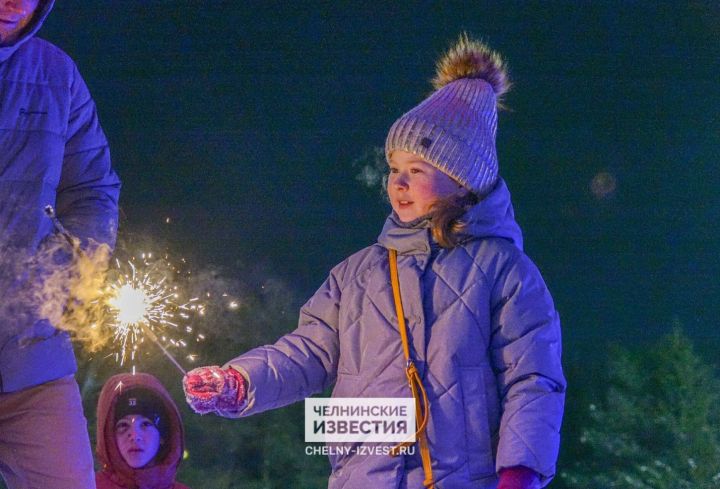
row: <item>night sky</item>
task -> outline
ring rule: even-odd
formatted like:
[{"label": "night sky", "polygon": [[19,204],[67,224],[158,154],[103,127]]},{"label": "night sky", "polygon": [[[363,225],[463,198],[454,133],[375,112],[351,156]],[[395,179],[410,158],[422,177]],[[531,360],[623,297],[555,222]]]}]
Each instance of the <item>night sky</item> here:
[{"label": "night sky", "polygon": [[499,120],[498,149],[501,172],[510,187],[528,253],[539,266],[553,294],[563,321],[566,355],[580,356],[609,340],[632,344],[652,339],[678,322],[709,353],[720,345],[718,329],[720,186],[720,5],[716,2],[405,2],[401,2],[111,1],[59,0],[39,35],[59,45],[75,59],[96,101],[117,170],[123,180],[121,236],[153,235],[178,253],[190,256],[197,266],[220,265],[231,275],[248,263],[261,263],[267,273],[285,280],[304,299],[320,285],[333,265],[375,240],[390,209],[376,188],[368,188],[357,179],[364,166],[373,164],[373,149],[381,146],[391,122],[428,95],[436,57],[464,30],[484,40],[507,57],[514,86]]}]

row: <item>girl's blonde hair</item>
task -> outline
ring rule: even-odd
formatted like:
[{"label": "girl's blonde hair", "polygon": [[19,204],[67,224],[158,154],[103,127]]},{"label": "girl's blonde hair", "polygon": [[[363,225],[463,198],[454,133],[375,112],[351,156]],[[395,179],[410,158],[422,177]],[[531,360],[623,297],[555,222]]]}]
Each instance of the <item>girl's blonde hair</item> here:
[{"label": "girl's blonde hair", "polygon": [[467,228],[467,222],[462,221],[462,217],[469,208],[477,204],[481,200],[474,192],[469,192],[463,195],[455,194],[445,198],[441,199],[434,203],[431,209],[431,228],[432,236],[439,245],[444,248],[454,248],[459,243],[459,235]]}]

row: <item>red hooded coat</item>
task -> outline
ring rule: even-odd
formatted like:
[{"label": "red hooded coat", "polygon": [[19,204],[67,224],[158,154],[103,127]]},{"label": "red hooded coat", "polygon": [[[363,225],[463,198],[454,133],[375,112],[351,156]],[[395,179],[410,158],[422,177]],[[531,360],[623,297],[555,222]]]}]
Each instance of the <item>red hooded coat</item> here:
[{"label": "red hooded coat", "polygon": [[[154,376],[142,373],[134,374],[121,374],[111,377],[104,385],[99,398],[97,410],[97,440],[96,451],[103,468],[96,475],[97,489],[190,489],[184,485],[175,481],[175,476],[183,455],[184,447],[184,432],[181,418],[178,409],[168,392]],[[155,392],[163,401],[169,424],[169,435],[165,443],[167,447],[165,456],[151,465],[137,469],[131,468],[123,459],[117,447],[115,439],[115,407],[118,397],[125,391],[132,388],[143,388]]]}]

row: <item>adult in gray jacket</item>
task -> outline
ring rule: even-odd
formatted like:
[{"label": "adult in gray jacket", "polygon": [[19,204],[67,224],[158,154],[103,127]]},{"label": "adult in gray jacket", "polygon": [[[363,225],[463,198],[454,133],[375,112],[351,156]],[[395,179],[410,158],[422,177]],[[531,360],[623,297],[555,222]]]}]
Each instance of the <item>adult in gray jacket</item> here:
[{"label": "adult in gray jacket", "polygon": [[[301,310],[299,327],[272,345],[257,348],[228,362],[225,367],[204,367],[191,371],[183,381],[188,402],[198,412],[239,418],[300,400],[334,384],[333,397],[392,398],[413,397],[419,418],[417,451],[385,453],[357,441],[328,447],[332,466],[329,488],[534,489],[548,484],[555,474],[566,383],[562,372],[559,319],[540,273],[522,250],[522,235],[514,217],[508,189],[499,177],[495,145],[498,100],[510,86],[501,58],[482,44],[464,38],[439,62],[434,94],[393,123],[385,144],[389,170],[387,191],[393,209],[376,244],[359,251],[334,268],[326,282]],[[363,434],[373,425],[345,427]]]},{"label": "adult in gray jacket", "polygon": [[2,299],[0,306],[0,473],[10,488],[82,489],[95,487],[92,455],[78,387],[74,377],[76,362],[68,334],[57,329],[40,313],[41,303],[33,294],[56,267],[67,267],[73,251],[58,244],[64,242],[54,232],[53,223],[44,212],[45,206],[54,206],[58,220],[86,251],[101,243],[113,246],[117,227],[117,204],[120,182],[111,168],[107,141],[99,124],[94,103],[73,61],[57,47],[35,36],[53,5],[53,0],[0,0],[0,292]]}]

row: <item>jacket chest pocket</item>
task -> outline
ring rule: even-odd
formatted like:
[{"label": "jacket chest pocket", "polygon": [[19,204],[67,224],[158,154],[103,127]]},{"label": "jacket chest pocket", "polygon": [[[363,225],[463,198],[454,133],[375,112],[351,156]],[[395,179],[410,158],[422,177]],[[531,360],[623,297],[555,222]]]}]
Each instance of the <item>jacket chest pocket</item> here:
[{"label": "jacket chest pocket", "polygon": [[63,96],[68,89],[64,87],[37,83],[26,83],[6,81],[0,99],[2,110],[0,114],[0,129],[18,132],[35,132],[51,134],[63,140],[67,124],[69,108],[67,102],[67,97]]},{"label": "jacket chest pocket", "polygon": [[462,392],[465,423],[466,449],[467,460],[471,479],[486,477],[495,473],[495,466],[491,442],[490,423],[482,367],[460,367],[460,380]]}]

